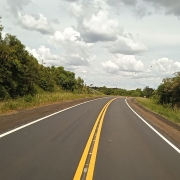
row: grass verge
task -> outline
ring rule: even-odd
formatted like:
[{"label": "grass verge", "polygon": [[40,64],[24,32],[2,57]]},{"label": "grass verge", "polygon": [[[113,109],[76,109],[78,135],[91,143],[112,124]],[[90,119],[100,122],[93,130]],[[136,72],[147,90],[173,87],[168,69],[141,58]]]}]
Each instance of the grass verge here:
[{"label": "grass verge", "polygon": [[154,99],[142,98],[138,97],[137,99],[136,97],[136,101],[143,106],[152,111],[160,115],[177,124],[180,125],[180,110],[176,108],[172,108],[167,105],[162,105],[158,104],[158,102]]},{"label": "grass verge", "polygon": [[53,103],[66,101],[71,100],[79,99],[83,98],[96,97],[103,97],[103,95],[93,94],[77,94],[69,92],[54,92],[52,93],[48,92],[44,92],[41,94],[37,94],[34,96],[28,95],[21,98],[14,99],[16,100],[11,99],[4,101],[0,101],[0,114],[3,114],[8,113],[14,111],[25,109],[42,106],[43,105],[53,104]]}]

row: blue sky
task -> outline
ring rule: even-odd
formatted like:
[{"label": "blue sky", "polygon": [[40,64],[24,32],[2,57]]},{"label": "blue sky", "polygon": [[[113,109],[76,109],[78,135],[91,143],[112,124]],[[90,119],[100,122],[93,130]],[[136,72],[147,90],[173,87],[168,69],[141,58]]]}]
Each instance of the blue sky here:
[{"label": "blue sky", "polygon": [[0,10],[4,29],[3,34],[8,33],[17,36],[26,47],[26,49],[38,59],[39,63],[45,62],[45,66],[63,66],[68,70],[75,72],[77,76],[82,77],[87,85],[114,87],[129,89],[144,88],[146,85],[156,89],[161,82],[163,78],[172,77],[175,72],[180,71],[180,0],[112,0],[53,0],[49,1],[39,0],[1,0]]}]

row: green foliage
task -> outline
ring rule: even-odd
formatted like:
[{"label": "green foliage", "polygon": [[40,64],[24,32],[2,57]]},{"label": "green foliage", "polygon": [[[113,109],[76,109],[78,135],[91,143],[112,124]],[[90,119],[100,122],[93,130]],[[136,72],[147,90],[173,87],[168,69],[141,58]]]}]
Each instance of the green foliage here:
[{"label": "green foliage", "polygon": [[76,79],[75,90],[75,92],[82,93],[83,93],[84,89],[83,90],[84,86],[84,80],[79,77]]},{"label": "green foliage", "polygon": [[175,106],[180,107],[180,72],[178,72],[174,74],[175,76],[171,78],[167,78],[163,79],[162,84],[160,84],[157,90],[157,93],[159,97],[159,103],[164,104],[171,104],[172,108],[173,107]]},{"label": "green foliage", "polygon": [[91,87],[94,89],[99,91],[104,94],[109,95],[113,95],[126,96],[141,97],[145,96],[145,93],[143,89],[143,91],[139,88],[138,88],[135,90],[129,90],[118,88],[108,88],[105,86],[101,87]]},{"label": "green foliage", "polygon": [[64,101],[78,99],[83,98],[94,97],[92,98],[98,97],[102,97],[102,95],[96,94],[79,94],[71,92],[63,91],[60,88],[60,90],[53,92],[48,92],[44,91],[33,96],[31,95],[30,94],[23,97],[20,97],[16,99],[12,99],[1,101],[0,102],[0,114],[16,110],[19,110],[27,108],[36,107],[56,102],[60,102]]},{"label": "green foliage", "polygon": [[25,102],[32,102],[33,100],[33,96],[30,94],[29,94],[25,96],[24,99]]},{"label": "green foliage", "polygon": [[20,97],[25,97],[24,101],[29,102],[33,100],[33,96],[39,92],[47,91],[50,92],[54,92],[58,89],[62,89],[66,91],[74,92],[79,93],[86,93],[93,94],[98,92],[89,90],[89,88],[84,85],[84,81],[79,76],[76,80],[74,73],[66,70],[62,66],[58,67],[45,67],[42,60],[42,65],[38,63],[38,61],[30,54],[26,50],[24,45],[14,36],[7,34],[3,40],[1,33],[3,28],[0,22],[0,100],[12,98],[14,99]]},{"label": "green foliage", "polygon": [[168,105],[163,105],[159,104],[157,99],[141,98],[137,97],[139,98],[136,98],[137,102],[143,106],[151,110],[156,113],[161,115],[169,119],[169,120],[178,124],[180,124],[180,110],[176,108],[173,108]]},{"label": "green foliage", "polygon": [[54,77],[52,73],[52,69],[50,67],[46,67],[42,65],[39,65],[38,72],[39,74],[38,81],[37,85],[38,83],[39,87],[45,91],[48,91],[53,92],[55,87],[55,82]]},{"label": "green foliage", "polygon": [[143,90],[144,97],[145,96],[148,98],[152,96],[153,95],[154,89],[153,89],[148,86],[146,86]]},{"label": "green foliage", "polygon": [[13,98],[20,96],[22,96],[28,94],[33,94],[35,93],[34,88],[34,84],[36,83],[37,75],[38,62],[37,61],[34,57],[30,56],[28,52],[25,50],[25,46],[14,36],[7,34],[5,38],[1,41],[0,46],[0,98],[12,97]]}]

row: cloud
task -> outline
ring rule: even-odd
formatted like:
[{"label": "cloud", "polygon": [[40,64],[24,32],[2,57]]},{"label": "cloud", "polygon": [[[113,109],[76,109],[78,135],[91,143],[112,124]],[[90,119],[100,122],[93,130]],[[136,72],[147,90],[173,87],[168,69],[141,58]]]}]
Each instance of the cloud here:
[{"label": "cloud", "polygon": [[112,60],[109,60],[101,63],[106,72],[114,74],[121,71],[132,72],[140,72],[144,70],[144,65],[140,60],[136,60],[135,57],[136,56],[130,55],[125,55],[118,54],[114,55]]},{"label": "cloud", "polygon": [[6,0],[8,5],[8,7],[13,15],[15,16],[15,23],[19,25],[24,29],[32,31],[37,31],[41,33],[42,34],[51,34],[55,31],[54,30],[51,25],[50,22],[48,22],[47,18],[42,14],[33,14],[31,15],[22,13],[24,6],[26,6],[31,3],[32,3],[31,0]]},{"label": "cloud", "polygon": [[120,6],[123,5],[135,6],[137,4],[137,0],[109,0],[107,1],[109,5],[117,6],[120,5]]},{"label": "cloud", "polygon": [[41,33],[42,34],[51,34],[55,31],[54,30],[51,25],[48,21],[46,17],[42,14],[37,14],[33,15],[23,14],[19,12],[18,15],[17,24],[21,26],[23,28],[27,30],[33,31],[37,31]]},{"label": "cloud", "polygon": [[26,50],[36,58],[41,65],[42,63],[42,62],[46,65],[63,66],[61,65],[66,66],[70,68],[77,69],[74,67],[79,66],[87,66],[91,65],[88,63],[92,60],[91,58],[87,60],[78,54],[62,54],[60,55],[52,54],[50,48],[48,48],[43,45],[42,45],[36,50],[37,49],[32,49],[28,47],[26,47]]},{"label": "cloud", "polygon": [[124,37],[122,36],[118,36],[118,39],[114,42],[110,42],[107,48],[109,52],[114,53],[118,53],[126,55],[133,55],[141,53],[147,51],[147,49],[145,45],[139,42],[135,42],[131,36],[127,37],[129,36]]},{"label": "cloud", "polygon": [[110,60],[109,60],[105,62],[102,62],[102,65],[103,67],[106,71],[107,72],[111,74],[117,73],[119,69],[119,66],[115,64],[115,63]]},{"label": "cloud", "polygon": [[69,65],[78,66],[89,66],[89,61],[91,61],[83,57],[78,54],[72,54],[70,55],[65,55],[64,57]]},{"label": "cloud", "polygon": [[50,44],[52,44],[56,47],[58,48],[61,47],[64,49],[64,57],[68,63],[69,64],[79,66],[79,65],[88,66],[90,61],[94,58],[90,56],[90,49],[93,44],[87,43],[84,42],[79,32],[75,30],[71,27],[67,27],[63,32],[59,31],[56,31],[53,36],[50,36],[49,40]]},{"label": "cloud", "polygon": [[151,71],[154,73],[159,75],[160,76],[165,76],[163,77],[171,75],[180,70],[180,62],[171,60],[171,59],[166,58],[168,57],[165,57],[155,60],[152,61],[152,66]]},{"label": "cloud", "polygon": [[46,66],[61,66],[65,67],[65,69],[75,72],[77,77],[79,76],[82,77],[82,75],[87,73],[86,67],[87,69],[89,65],[89,61],[88,63],[84,58],[77,54],[60,54],[62,55],[53,54],[50,49],[51,48],[48,48],[43,45],[42,45],[37,49],[32,49],[28,47],[26,47],[26,50],[36,58],[41,65],[42,63]]},{"label": "cloud", "polygon": [[150,10],[144,5],[139,6],[135,7],[133,11],[134,11],[134,13],[137,17],[139,19],[144,18],[142,17],[148,16],[152,14],[151,10]]},{"label": "cloud", "polygon": [[19,11],[22,11],[23,7],[24,6],[29,5],[27,4],[31,3],[31,0],[7,0],[7,3],[12,13],[16,16],[17,16]]},{"label": "cloud", "polygon": [[80,4],[78,4],[74,2],[72,3],[70,3],[67,9],[70,13],[71,15],[76,17],[80,17],[83,12],[82,7],[82,5]]},{"label": "cloud", "polygon": [[123,30],[120,26],[118,20],[109,18],[109,14],[110,8],[106,1],[102,0],[92,0],[90,4],[89,1],[77,1],[79,2],[74,1],[70,3],[69,4],[67,9],[72,17],[75,17],[78,23],[77,29],[81,34],[82,37],[85,42],[90,43],[112,41],[116,40],[118,35],[121,34]]},{"label": "cloud", "polygon": [[142,17],[151,15],[153,11],[154,8],[155,12],[159,12],[157,13],[164,11],[165,14],[168,15],[173,15],[179,17],[180,17],[180,1],[178,0],[171,0],[173,1],[165,0],[140,0],[142,1],[134,0],[107,0],[107,4],[108,2],[109,6],[111,6],[117,9],[118,11],[125,6],[129,6],[138,18],[142,18]]},{"label": "cloud", "polygon": [[79,32],[75,30],[71,27],[67,27],[69,28],[64,28],[66,29],[62,32],[60,31],[56,31],[53,36],[50,36],[49,41],[52,44],[56,47],[63,47],[66,53],[70,53],[75,54],[77,53],[86,56],[90,46],[92,46],[92,44],[86,43],[83,40]]},{"label": "cloud", "polygon": [[180,1],[178,0],[174,0],[168,1],[170,0],[157,0],[159,1],[155,0],[144,0],[144,2],[146,2],[151,3],[154,7],[158,9],[163,8],[164,8],[166,14],[172,14],[176,16],[180,16]]},{"label": "cloud", "polygon": [[67,11],[68,9],[70,15],[73,17],[78,18],[78,21],[83,22],[81,21],[85,18],[90,18],[92,14],[96,14],[100,9],[106,9],[107,7],[107,5],[105,1],[103,0],[90,0],[92,1],[86,0],[76,0],[78,1],[74,0],[76,1],[69,1],[67,8]]},{"label": "cloud", "polygon": [[60,23],[59,19],[55,18],[54,18],[50,21],[55,24],[60,24]]},{"label": "cloud", "polygon": [[85,18],[81,20],[78,21],[78,30],[80,31],[83,38],[86,42],[111,41],[113,41],[117,39],[117,35],[120,34],[122,34],[122,29],[119,25],[118,21],[115,19],[110,19],[109,16],[109,12],[107,11],[101,10],[96,14],[91,14],[93,15],[89,18]]},{"label": "cloud", "polygon": [[180,62],[171,60],[166,57],[164,57],[159,59],[151,61],[151,65],[150,66],[146,66],[142,72],[137,72],[133,78],[136,79],[141,79],[145,81],[146,82],[148,80],[152,81],[152,85],[153,84],[157,86],[158,86],[162,80],[162,78],[172,77],[172,76],[174,73],[179,71],[180,67]]},{"label": "cloud", "polygon": [[62,57],[51,53],[51,50],[43,45],[42,45],[36,50],[37,49],[32,49],[28,47],[26,47],[26,50],[36,58],[41,65],[43,60],[43,63],[45,63],[45,65],[50,65],[59,66],[63,64],[64,64],[64,59]]}]

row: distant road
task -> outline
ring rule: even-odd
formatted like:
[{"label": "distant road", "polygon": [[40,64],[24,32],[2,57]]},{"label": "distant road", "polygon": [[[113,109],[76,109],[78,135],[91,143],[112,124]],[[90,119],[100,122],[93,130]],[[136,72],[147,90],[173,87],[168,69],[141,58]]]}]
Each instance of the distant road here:
[{"label": "distant road", "polygon": [[19,130],[0,138],[0,180],[62,180],[81,179],[90,179],[91,177],[95,180],[180,180],[180,153],[159,136],[152,129],[133,113],[126,103],[124,98],[117,98],[111,102],[112,98],[102,98],[104,99],[95,100],[75,107],[62,112]]}]

